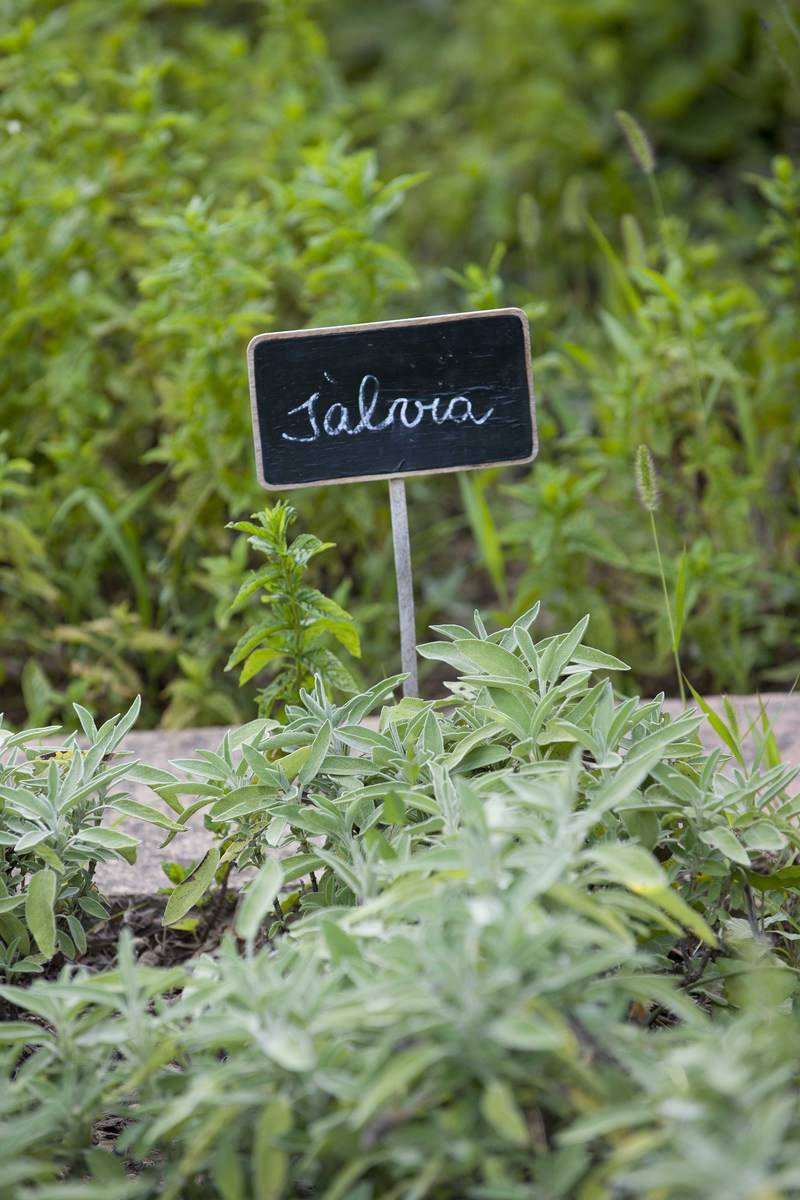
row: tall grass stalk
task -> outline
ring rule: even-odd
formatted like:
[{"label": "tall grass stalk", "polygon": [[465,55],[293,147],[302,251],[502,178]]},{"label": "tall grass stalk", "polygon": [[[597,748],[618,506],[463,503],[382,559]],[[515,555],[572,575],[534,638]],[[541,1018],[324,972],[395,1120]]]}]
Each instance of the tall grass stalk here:
[{"label": "tall grass stalk", "polygon": [[635,469],[636,487],[642,505],[648,513],[662,587],[680,696],[682,703],[686,703],[684,680],[679,654],[679,635],[676,631],[668,589],[655,516],[659,506],[659,493],[657,477],[652,457],[647,446],[641,444],[637,451]]},{"label": "tall grass stalk", "polygon": [[[627,141],[630,152],[645,176],[655,211],[658,232],[669,255],[676,254],[672,229],[666,218],[666,212],[656,174],[657,160],[646,132],[634,117],[623,109],[616,112],[617,121]],[[689,359],[691,388],[701,417],[704,447],[708,444],[707,414],[701,381],[695,338],[690,319],[684,304],[676,304],[676,313],[680,330],[688,351]]]}]

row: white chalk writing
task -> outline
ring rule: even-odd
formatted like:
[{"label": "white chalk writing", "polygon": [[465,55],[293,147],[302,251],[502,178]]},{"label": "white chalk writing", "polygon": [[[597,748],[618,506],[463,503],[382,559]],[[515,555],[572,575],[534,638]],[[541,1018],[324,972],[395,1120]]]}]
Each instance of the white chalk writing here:
[{"label": "white chalk writing", "polygon": [[449,422],[459,424],[470,423],[480,426],[486,423],[494,411],[492,406],[479,415],[475,413],[471,399],[463,395],[456,395],[449,399],[437,397],[429,401],[399,397],[392,401],[382,419],[378,419],[377,413],[380,397],[380,385],[376,376],[368,374],[362,378],[357,399],[358,422],[345,403],[335,402],[328,407],[319,423],[317,409],[321,392],[314,392],[306,401],[290,410],[287,415],[305,414],[308,430],[301,436],[283,432],[282,436],[286,441],[308,443],[317,441],[323,434],[333,437],[343,434],[354,436],[364,433],[380,432],[394,426],[397,420],[407,429],[415,429],[428,414],[434,425],[440,426]]}]

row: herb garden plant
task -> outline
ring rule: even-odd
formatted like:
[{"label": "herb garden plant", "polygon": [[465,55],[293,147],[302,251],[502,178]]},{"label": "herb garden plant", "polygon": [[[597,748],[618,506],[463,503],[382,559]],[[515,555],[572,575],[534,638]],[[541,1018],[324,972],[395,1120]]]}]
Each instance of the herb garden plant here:
[{"label": "herb garden plant", "polygon": [[[37,973],[57,954],[71,961],[87,952],[87,925],[109,917],[93,878],[98,863],[116,861],[134,863],[139,839],[114,826],[127,815],[176,833],[183,828],[157,808],[132,799],[124,788],[126,782],[157,783],[162,776],[156,769],[118,760],[121,742],[135,721],[140,707],[138,699],[123,717],[109,719],[99,730],[87,710],[76,707],[86,744],[82,749],[73,735],[60,749],[35,744],[43,737],[58,732],[55,726],[13,733],[0,729],[0,969],[4,974]],[[102,819],[109,814],[115,819],[112,825]]]},{"label": "herb garden plant", "polygon": [[244,630],[230,656],[226,670],[241,664],[239,680],[241,686],[268,667],[271,681],[259,694],[259,710],[266,716],[278,702],[284,705],[297,701],[302,690],[312,686],[316,675],[325,687],[336,687],[350,693],[357,688],[346,667],[324,643],[333,639],[354,656],[360,656],[360,641],[353,619],[337,602],[310,585],[304,577],[309,561],[332,546],[307,533],[289,541],[288,530],[296,518],[295,510],[283,501],[243,522],[237,522],[228,527],[248,535],[248,543],[267,559],[263,566],[249,575],[239,590],[231,608],[236,611],[257,594],[265,614],[262,620]]},{"label": "herb garden plant", "polygon": [[140,966],[126,935],[115,971],[98,977],[66,965],[57,979],[0,989],[21,1016],[0,1027],[3,1071],[0,1189],[36,1200],[100,1195],[218,1198],[293,1196],[656,1197],[789,1197],[800,1185],[794,1090],[797,1083],[797,808],[790,787],[797,772],[773,760],[766,738],[755,767],[701,749],[695,712],[669,719],[662,700],[619,699],[609,679],[625,665],[584,643],[586,620],[565,634],[536,637],[535,608],[505,629],[444,625],[419,653],[446,666],[449,696],[440,700],[393,699],[395,678],[337,704],[318,683],[286,709],[284,725],[263,718],[228,734],[217,750],[180,763],[184,775],[151,779],[182,824],[200,808],[216,838],[207,856],[169,898],[165,922],[180,921],[227,863],[250,868],[222,948],[177,969]]},{"label": "herb garden plant", "polygon": [[[529,0],[357,4],[354,0],[242,0],[234,6],[135,0],[110,8],[96,0],[8,0],[0,35],[0,679],[0,1200],[790,1200],[800,1194],[800,801],[797,769],[782,763],[764,700],[750,730],[700,693],[791,685],[798,673],[800,175],[795,164],[800,34],[789,3]],[[253,470],[243,348],[255,333],[507,305],[532,317],[541,457],[535,468],[413,478],[409,486],[417,575],[424,696],[399,699],[388,505],[370,484],[296,493],[297,512],[285,502],[262,508]],[[102,893],[100,866],[130,871],[138,846],[127,819],[153,824],[174,856],[163,893],[126,903]],[[130,760],[123,741],[137,718],[146,726],[224,725],[219,742],[160,769]],[[186,828],[204,822],[206,853],[186,850]],[[670,717],[665,687],[699,704]],[[721,745],[709,754],[698,732],[707,717]]]}]

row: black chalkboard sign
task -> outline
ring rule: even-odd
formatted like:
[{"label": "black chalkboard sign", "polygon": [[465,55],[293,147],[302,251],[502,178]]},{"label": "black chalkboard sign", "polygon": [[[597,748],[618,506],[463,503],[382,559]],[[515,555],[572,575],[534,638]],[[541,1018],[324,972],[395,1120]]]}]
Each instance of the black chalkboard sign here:
[{"label": "black chalkboard sign", "polygon": [[260,483],[271,490],[531,461],[537,448],[527,317],[520,309],[510,309],[261,335],[250,342],[248,360],[256,455]]}]

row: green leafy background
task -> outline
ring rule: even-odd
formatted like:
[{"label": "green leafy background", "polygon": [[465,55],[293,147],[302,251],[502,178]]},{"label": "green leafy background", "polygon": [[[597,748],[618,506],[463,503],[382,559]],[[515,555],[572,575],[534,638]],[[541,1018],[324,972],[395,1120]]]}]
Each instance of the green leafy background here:
[{"label": "green leafy background", "polygon": [[[591,610],[596,644],[630,661],[642,688],[674,687],[669,638],[646,516],[635,502],[632,461],[638,443],[650,444],[662,482],[660,525],[670,587],[682,572],[683,667],[701,690],[787,687],[798,673],[798,284],[800,184],[792,166],[800,118],[800,51],[796,15],[783,0],[678,1],[422,0],[364,5],[352,0],[247,0],[234,4],[4,0],[0,41],[0,704],[14,723],[71,720],[74,700],[111,715],[142,693],[144,724],[229,723],[253,711],[223,668],[241,629],[230,627],[229,604],[249,563],[246,541],[223,530],[261,505],[252,460],[244,349],[254,332],[517,303],[531,314],[542,450],[535,468],[412,481],[409,488],[421,632],[432,619],[463,619],[477,601],[507,621],[538,599],[553,630]],[[356,614],[367,680],[397,667],[386,489],[376,484],[318,490],[298,497],[301,526],[339,546],[318,565],[317,584]],[[658,161],[656,203],[614,116],[630,110],[648,132]]]}]

